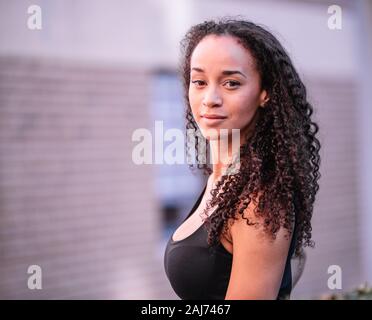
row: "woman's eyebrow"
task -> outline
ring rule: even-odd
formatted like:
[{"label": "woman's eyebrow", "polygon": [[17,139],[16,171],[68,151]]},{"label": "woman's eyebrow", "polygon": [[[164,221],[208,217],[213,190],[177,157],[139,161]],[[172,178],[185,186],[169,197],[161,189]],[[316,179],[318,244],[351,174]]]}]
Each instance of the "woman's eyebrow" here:
[{"label": "woman's eyebrow", "polygon": [[[221,74],[226,75],[241,74],[242,76],[246,78],[246,77],[241,71],[235,70],[225,70],[221,72],[223,73]],[[194,68],[190,69],[198,72],[204,73],[204,70],[200,68],[192,67]]]}]

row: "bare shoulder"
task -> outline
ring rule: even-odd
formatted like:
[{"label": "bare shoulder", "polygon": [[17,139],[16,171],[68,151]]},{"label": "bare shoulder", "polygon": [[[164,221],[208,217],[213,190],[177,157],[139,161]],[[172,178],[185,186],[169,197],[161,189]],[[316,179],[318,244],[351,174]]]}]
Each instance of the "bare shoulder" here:
[{"label": "bare shoulder", "polygon": [[[254,215],[254,209],[256,204],[253,200],[244,211],[243,215],[238,213],[237,217],[229,222],[229,229],[233,244],[233,261],[229,284],[226,299],[275,299],[279,291],[291,240],[291,233],[283,227],[280,227],[274,238],[264,230],[265,219]],[[246,224],[248,219],[253,225]]]},{"label": "bare shoulder", "polygon": [[[285,244],[290,241],[291,237],[291,232],[281,226],[276,234],[275,238],[268,234],[264,231],[264,227],[267,223],[264,216],[258,216],[253,212],[256,207],[256,203],[252,201],[247,207],[242,214],[236,214],[235,219],[230,219],[228,224],[229,226],[229,233],[234,244],[235,245],[244,245],[248,246],[250,243],[254,243],[258,246],[261,242],[261,245],[279,246],[277,245],[281,244],[287,245]],[[282,211],[280,215],[285,215],[286,213]],[[292,224],[292,232],[294,227],[294,224]]]}]

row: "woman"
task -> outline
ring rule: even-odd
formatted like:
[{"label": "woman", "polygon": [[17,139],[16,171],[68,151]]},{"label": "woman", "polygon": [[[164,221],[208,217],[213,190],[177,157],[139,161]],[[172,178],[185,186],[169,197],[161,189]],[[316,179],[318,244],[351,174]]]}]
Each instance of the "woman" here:
[{"label": "woman", "polygon": [[[165,271],[175,292],[183,299],[288,299],[294,284],[291,269],[291,257],[300,255],[304,246],[314,246],[311,236],[311,220],[315,196],[319,186],[320,143],[315,136],[319,128],[311,119],[313,110],[306,98],[306,90],[285,50],[273,35],[261,27],[250,22],[239,20],[226,19],[219,21],[207,21],[192,27],[183,40],[182,69],[187,109],[186,116],[188,129],[199,130],[209,145],[212,164],[197,164],[210,178],[190,213],[168,242],[164,258]],[[219,157],[218,142],[222,139],[221,130],[226,128],[231,139],[233,129],[239,129],[240,139],[238,150],[234,150],[230,145],[228,154]],[[239,159],[239,169],[233,174],[227,173],[236,163],[235,159]],[[202,138],[196,137],[198,146]]]}]

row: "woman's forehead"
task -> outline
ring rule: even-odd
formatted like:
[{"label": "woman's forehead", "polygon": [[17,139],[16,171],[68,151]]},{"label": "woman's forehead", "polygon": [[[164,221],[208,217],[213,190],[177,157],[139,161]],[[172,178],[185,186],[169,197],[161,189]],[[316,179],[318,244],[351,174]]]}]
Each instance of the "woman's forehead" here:
[{"label": "woman's forehead", "polygon": [[244,48],[235,37],[225,35],[221,36],[213,35],[208,35],[200,41],[193,51],[191,58],[191,67],[202,69],[208,72],[208,69],[214,69],[218,68],[225,69],[240,69],[248,71],[254,66],[254,60],[248,49]]}]

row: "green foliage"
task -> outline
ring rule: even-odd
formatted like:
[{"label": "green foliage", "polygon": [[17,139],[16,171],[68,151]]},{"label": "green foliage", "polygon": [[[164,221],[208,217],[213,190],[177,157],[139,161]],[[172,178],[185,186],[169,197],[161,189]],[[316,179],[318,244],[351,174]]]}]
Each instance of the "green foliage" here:
[{"label": "green foliage", "polygon": [[326,294],[321,296],[320,299],[323,300],[372,300],[372,287],[368,285],[367,281],[366,283],[362,284],[358,287],[350,291],[341,293],[339,294]]}]

